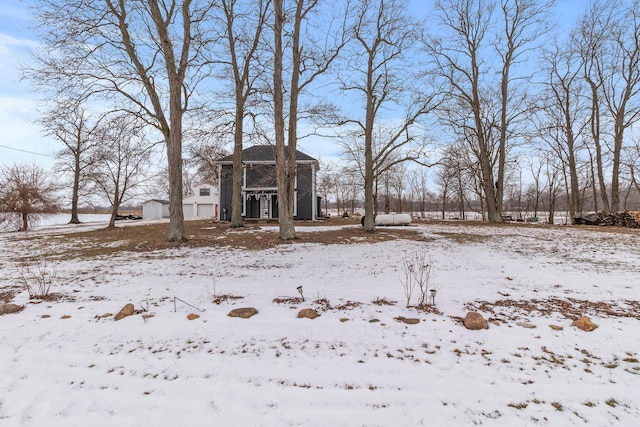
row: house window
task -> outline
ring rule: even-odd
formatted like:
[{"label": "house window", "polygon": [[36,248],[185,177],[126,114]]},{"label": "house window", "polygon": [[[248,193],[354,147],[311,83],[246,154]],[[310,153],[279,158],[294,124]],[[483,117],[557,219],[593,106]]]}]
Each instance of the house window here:
[{"label": "house window", "polygon": [[204,187],[199,189],[199,195],[202,196],[210,196],[210,188],[208,187]]}]

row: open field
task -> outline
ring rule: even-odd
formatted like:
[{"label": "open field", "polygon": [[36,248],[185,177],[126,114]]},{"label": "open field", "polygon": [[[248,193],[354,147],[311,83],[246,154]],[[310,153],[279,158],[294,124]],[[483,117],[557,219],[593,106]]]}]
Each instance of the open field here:
[{"label": "open field", "polygon": [[[296,242],[279,242],[275,225],[255,225],[239,230],[206,221],[187,221],[190,242],[178,245],[165,242],[167,223],[122,222],[116,230],[102,230],[99,225],[49,227],[29,234],[0,234],[0,302],[25,306],[19,313],[0,316],[0,426],[165,426],[188,425],[286,426],[545,425],[636,426],[640,415],[637,393],[640,377],[639,230],[441,222],[430,221],[399,228],[381,228],[377,234],[364,233],[355,220],[339,219],[328,222],[299,224]],[[431,285],[438,289],[434,306],[416,307],[417,288],[407,308],[402,267],[404,257],[425,253],[432,264]],[[23,278],[26,267],[52,278],[51,299],[30,301]],[[468,311],[477,311],[491,321],[487,330],[469,331],[460,322]],[[230,309],[255,307],[259,313],[250,319],[229,318]],[[570,325],[584,314],[599,326],[587,333]],[[112,315],[131,302],[139,313],[115,322]],[[314,320],[296,318],[302,308],[314,308],[322,315]],[[405,324],[402,319],[419,319],[417,324]],[[303,287],[304,303],[296,287]]]}]

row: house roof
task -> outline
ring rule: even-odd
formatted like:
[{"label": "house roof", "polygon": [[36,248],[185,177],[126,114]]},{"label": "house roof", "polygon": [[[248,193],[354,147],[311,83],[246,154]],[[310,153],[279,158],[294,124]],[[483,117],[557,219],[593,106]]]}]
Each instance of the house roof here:
[{"label": "house roof", "polygon": [[[269,145],[256,145],[243,150],[243,162],[248,163],[256,162],[254,163],[275,162],[275,158],[274,154],[275,146]],[[296,149],[296,162],[306,163],[317,162],[317,160],[310,156]],[[233,159],[233,155],[229,155],[219,160],[218,163],[232,163]],[[288,155],[288,146],[285,146],[285,151]]]},{"label": "house roof", "polygon": [[167,200],[157,199],[151,199],[141,203],[143,204],[155,202],[156,203],[166,204],[167,205],[171,203]]}]

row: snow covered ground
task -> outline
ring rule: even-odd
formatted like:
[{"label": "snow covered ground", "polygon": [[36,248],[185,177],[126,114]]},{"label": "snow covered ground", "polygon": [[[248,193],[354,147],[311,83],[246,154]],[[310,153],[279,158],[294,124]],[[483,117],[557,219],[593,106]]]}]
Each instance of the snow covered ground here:
[{"label": "snow covered ground", "polygon": [[[0,316],[0,426],[385,426],[548,425],[637,426],[640,419],[640,325],[638,308],[640,261],[639,234],[544,227],[488,227],[457,223],[412,226],[425,239],[331,245],[293,243],[255,252],[225,247],[185,248],[93,258],[63,259],[56,261],[58,283],[52,291],[66,297],[54,302],[30,302],[25,291],[18,293],[12,302],[26,305],[20,313]],[[457,320],[482,301],[533,301],[561,301],[579,311],[580,304],[605,302],[618,310],[619,316],[583,309],[599,327],[593,332],[579,331],[559,309],[542,312],[506,304],[482,315],[497,320],[488,330],[469,331]],[[420,251],[431,256],[438,314],[407,308],[400,273],[403,256]],[[46,237],[34,243],[14,234],[0,234],[0,292],[19,283],[17,256],[64,244],[45,235],[65,230],[61,228],[39,231]],[[149,311],[116,322],[110,316],[128,302]],[[250,319],[228,318],[230,309],[253,306],[260,312]],[[300,308],[323,309],[315,320],[296,318]],[[302,286],[306,302],[298,304],[287,302],[299,296],[296,287]],[[398,316],[421,319],[415,326],[396,321]],[[213,304],[214,297],[222,295],[242,297]],[[516,323],[532,323],[536,328],[525,328]],[[375,299],[396,304],[374,304]],[[189,313],[201,316],[188,321]]]}]

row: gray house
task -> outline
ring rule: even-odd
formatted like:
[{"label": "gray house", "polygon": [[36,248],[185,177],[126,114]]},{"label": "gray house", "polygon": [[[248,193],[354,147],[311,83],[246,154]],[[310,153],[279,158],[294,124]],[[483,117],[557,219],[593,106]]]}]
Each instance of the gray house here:
[{"label": "gray house", "polygon": [[[242,216],[247,219],[265,219],[278,218],[277,189],[274,146],[266,145],[258,145],[243,150]],[[316,174],[319,168],[318,161],[306,154],[296,150],[296,177],[294,193],[294,220],[316,220],[319,216],[320,203],[316,191]],[[219,220],[224,221],[231,220],[233,156],[228,156],[218,161],[220,168],[220,201]]]}]

